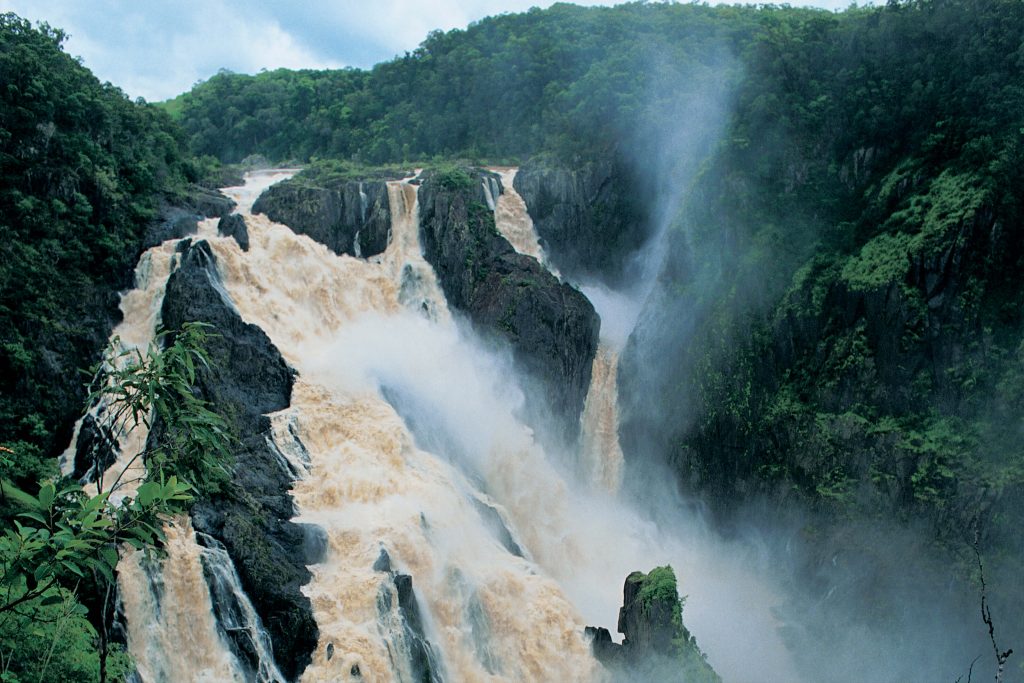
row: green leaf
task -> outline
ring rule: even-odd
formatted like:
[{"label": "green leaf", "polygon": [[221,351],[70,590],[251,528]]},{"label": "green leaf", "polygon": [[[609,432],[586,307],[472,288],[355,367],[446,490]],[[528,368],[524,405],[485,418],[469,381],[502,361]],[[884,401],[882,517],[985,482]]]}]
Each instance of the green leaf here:
[{"label": "green leaf", "polygon": [[138,487],[137,493],[137,499],[140,505],[147,507],[152,504],[159,492],[159,485],[154,482],[147,482]]},{"label": "green leaf", "polygon": [[115,568],[118,565],[119,557],[117,550],[112,546],[105,546],[100,549],[101,555],[111,569]]},{"label": "green leaf", "polygon": [[48,509],[54,500],[56,494],[56,490],[54,484],[48,481],[49,482],[44,482],[40,488],[38,499],[40,506],[44,509]]},{"label": "green leaf", "polygon": [[94,564],[95,569],[101,574],[106,581],[113,583],[115,580],[112,570],[110,566],[103,562],[98,562]]},{"label": "green leaf", "polygon": [[64,598],[59,594],[54,593],[46,596],[41,600],[41,606],[50,606],[64,602]]},{"label": "green leaf", "polygon": [[19,517],[30,519],[39,523],[45,526],[48,522],[41,514],[34,512],[23,512],[18,514]]}]

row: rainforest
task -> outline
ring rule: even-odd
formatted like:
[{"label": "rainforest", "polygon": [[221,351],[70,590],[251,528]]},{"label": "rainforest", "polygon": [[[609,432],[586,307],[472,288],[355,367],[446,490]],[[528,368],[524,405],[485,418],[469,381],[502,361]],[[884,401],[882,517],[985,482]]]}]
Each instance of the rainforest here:
[{"label": "rainforest", "polygon": [[65,30],[6,12],[0,21],[0,681],[248,681],[748,683],[1024,681],[1024,116],[1024,7],[1019,0],[895,0],[836,11],[800,7],[639,2],[599,8],[560,3],[424,34],[418,48],[369,68],[219,71],[164,102],[132,99],[67,52]]}]

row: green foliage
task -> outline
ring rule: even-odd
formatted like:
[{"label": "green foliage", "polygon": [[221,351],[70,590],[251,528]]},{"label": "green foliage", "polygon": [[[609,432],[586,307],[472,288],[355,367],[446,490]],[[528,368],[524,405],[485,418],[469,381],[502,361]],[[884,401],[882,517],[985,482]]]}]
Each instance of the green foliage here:
[{"label": "green foliage", "polygon": [[141,236],[161,200],[180,195],[196,169],[186,158],[178,129],[166,114],[151,106],[130,101],[120,90],[99,80],[60,47],[66,35],[45,25],[36,28],[12,14],[0,14],[0,337],[0,442],[15,450],[17,460],[9,475],[24,484],[53,471],[49,461],[66,443],[85,392],[74,378],[79,368],[93,363],[117,314],[114,292],[127,286],[140,249]]},{"label": "green foliage", "polygon": [[[51,681],[99,681],[99,654],[95,648],[96,631],[83,614],[84,607],[68,593],[54,594],[52,601],[47,604],[38,603],[25,612],[9,611],[0,616],[0,679],[6,683],[45,683]],[[118,645],[112,647],[106,662],[107,677],[112,680],[122,680],[135,669],[128,654]],[[13,589],[12,597],[18,598],[22,587]]]},{"label": "green foliage", "polygon": [[853,290],[864,290],[888,286],[900,282],[910,266],[910,261],[912,236],[902,233],[894,235],[886,233],[875,237],[863,247],[858,255],[849,259],[843,267],[841,276]]},{"label": "green foliage", "polygon": [[643,123],[673,122],[679,115],[668,106],[683,91],[696,91],[717,77],[729,47],[756,29],[756,13],[694,5],[633,3],[613,8],[583,8],[561,3],[549,9],[482,19],[466,29],[431,33],[417,50],[367,71],[352,69],[324,71],[271,71],[252,76],[221,72],[169,104],[190,135],[192,149],[234,163],[255,152],[276,160],[332,157],[375,163],[446,157],[515,159],[543,149],[564,152],[606,148]]},{"label": "green foliage", "polygon": [[313,186],[328,187],[351,181],[361,181],[377,179],[383,179],[387,180],[398,179],[412,175],[412,168],[407,166],[393,165],[370,165],[351,161],[328,159],[316,159],[309,164],[295,177],[295,181]]},{"label": "green foliage", "polygon": [[[680,602],[675,573],[670,565],[653,568],[646,576],[638,573],[631,575],[630,579],[642,580],[642,586],[638,598],[645,607],[649,608],[652,602]],[[674,613],[673,623],[681,623]]]},{"label": "green foliage", "polygon": [[476,183],[470,173],[464,167],[457,165],[443,165],[435,168],[433,172],[438,183],[447,190],[453,191],[468,190],[474,187]]},{"label": "green foliage", "polygon": [[[160,445],[152,449],[148,447],[134,457],[144,461],[149,475],[176,476],[204,497],[218,493],[230,478],[232,459],[229,448],[231,442],[224,419],[193,394],[197,369],[210,363],[204,347],[207,341],[206,324],[186,322],[174,337],[174,343],[163,348],[170,332],[160,332],[144,353],[138,349],[111,351],[92,374],[106,376],[104,384],[90,395],[90,403],[106,406],[106,426],[113,438],[119,441],[140,423],[151,429],[156,425],[161,431]],[[107,482],[108,490],[115,490],[122,482]],[[104,490],[102,478],[98,481],[99,489]],[[116,339],[111,347],[115,349],[120,345]]]},{"label": "green foliage", "polygon": [[[160,448],[132,455],[146,462],[146,473],[141,481],[97,479],[95,492],[86,492],[81,485],[63,480],[42,480],[34,496],[4,482],[4,501],[16,511],[0,539],[0,653],[7,670],[17,677],[38,672],[32,667],[52,660],[52,652],[66,630],[74,645],[51,670],[105,670],[108,674],[124,673],[129,661],[116,648],[109,653],[105,633],[120,546],[127,545],[146,552],[158,548],[165,539],[163,529],[172,513],[183,510],[197,492],[209,494],[228,478],[228,444],[223,421],[190,393],[198,366],[206,362],[204,328],[199,324],[187,324],[162,352],[154,344],[145,352],[110,352],[105,362],[106,379],[103,387],[93,392],[90,400],[103,402],[105,426],[113,437],[121,440],[134,426],[160,424],[164,430]],[[79,591],[88,585],[88,596],[101,596],[98,634],[84,618],[89,612]],[[45,658],[37,655],[47,647]]]}]

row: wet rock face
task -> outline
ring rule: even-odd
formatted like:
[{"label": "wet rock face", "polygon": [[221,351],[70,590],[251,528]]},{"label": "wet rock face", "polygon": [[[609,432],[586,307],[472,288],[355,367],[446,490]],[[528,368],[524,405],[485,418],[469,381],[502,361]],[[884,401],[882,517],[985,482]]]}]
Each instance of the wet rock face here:
[{"label": "wet rock face", "polygon": [[657,568],[648,575],[635,571],[627,577],[623,590],[623,605],[620,609],[617,630],[625,636],[623,645],[634,651],[637,656],[648,656],[654,654],[671,652],[672,640],[685,632],[681,622],[681,610],[674,575],[669,568]]},{"label": "wet rock face", "polygon": [[545,157],[535,157],[521,167],[514,180],[515,189],[523,197],[541,242],[553,265],[572,279],[599,279],[613,285],[626,279],[628,258],[648,238],[650,227],[649,212],[652,205],[643,185],[613,155],[605,158],[570,166]]},{"label": "wet rock face", "polygon": [[83,419],[76,445],[72,476],[78,481],[95,481],[98,473],[102,473],[116,460],[117,444],[115,439],[109,428],[91,414],[87,414]]},{"label": "wet rock face", "polygon": [[670,566],[654,568],[648,575],[638,571],[627,576],[623,590],[623,605],[620,610],[617,630],[625,636],[621,645],[614,643],[608,630],[600,627],[586,627],[586,635],[590,637],[594,656],[620,680],[638,683],[654,681],[676,681],[688,683],[720,683],[720,678],[707,663],[693,638],[683,624],[682,611],[675,574]]},{"label": "wet rock face", "polygon": [[[293,476],[282,468],[266,438],[271,425],[264,414],[289,406],[294,375],[263,330],[244,322],[235,311],[219,283],[214,255],[206,242],[200,241],[184,250],[179,268],[169,278],[162,310],[163,323],[172,331],[186,322],[201,321],[213,326],[207,346],[211,364],[198,373],[195,391],[226,419],[239,440],[232,483],[229,492],[197,503],[192,511],[194,529],[221,542],[235,565],[244,588],[270,636],[276,663],[288,679],[295,679],[308,664],[319,637],[309,600],[299,589],[312,578],[305,565],[309,551],[309,534],[303,526],[289,521],[295,509],[289,492]],[[158,428],[152,438],[159,438]]]},{"label": "wet rock face", "polygon": [[[440,666],[431,644],[426,637],[413,585],[412,576],[393,571],[389,555],[383,547],[373,566],[374,571],[386,573],[395,590],[397,598],[397,609],[402,621],[402,632],[401,637],[405,642],[401,650],[408,652],[410,668],[414,683],[444,683]],[[391,612],[393,605],[390,590],[383,586],[378,598],[378,606],[382,613],[382,619]]]},{"label": "wet rock face", "polygon": [[157,216],[145,229],[142,242],[142,250],[148,249],[170,239],[180,239],[197,232],[198,221],[205,217],[223,217],[231,213],[235,207],[235,202],[218,191],[194,186],[189,191],[188,196],[178,204],[161,207]]},{"label": "wet rock face", "polygon": [[303,234],[326,246],[336,253],[366,258],[381,253],[386,249],[390,237],[391,216],[386,182],[381,180],[364,182],[354,181],[344,182],[328,188],[305,185],[300,181],[285,181],[271,186],[255,202],[252,212],[264,214],[273,221],[286,225],[298,234]]},{"label": "wet rock face", "polygon": [[[475,174],[473,183],[455,186],[436,176],[427,176],[419,192],[421,238],[425,257],[436,272],[449,304],[467,316],[479,333],[509,343],[515,359],[535,386],[526,388],[528,395],[538,399],[527,404],[551,406],[553,414],[550,426],[572,442],[578,435],[580,416],[590,380],[591,366],[597,345],[600,321],[589,301],[579,291],[559,281],[533,258],[517,253],[495,228],[493,213],[488,208],[480,174]],[[545,416],[536,416],[542,423]]]},{"label": "wet rock face", "polygon": [[249,237],[244,218],[238,214],[232,214],[221,217],[218,223],[218,234],[225,236],[234,238],[236,242],[243,251],[249,251]]}]

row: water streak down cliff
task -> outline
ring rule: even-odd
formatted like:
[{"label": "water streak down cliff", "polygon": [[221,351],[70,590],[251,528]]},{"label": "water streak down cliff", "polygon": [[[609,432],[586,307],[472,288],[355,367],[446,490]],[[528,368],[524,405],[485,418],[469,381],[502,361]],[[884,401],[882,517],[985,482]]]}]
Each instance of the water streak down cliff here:
[{"label": "water streak down cliff", "polygon": [[[591,369],[590,383],[581,415],[579,470],[582,476],[594,486],[598,486],[611,493],[618,491],[622,476],[623,456],[618,437],[619,418],[618,413],[617,386],[618,350],[602,331]],[[494,205],[496,227],[518,253],[532,257],[556,277],[561,277],[556,268],[550,264],[541,246],[526,204],[514,187],[518,168],[503,167],[490,169],[501,176],[503,190]]]}]

